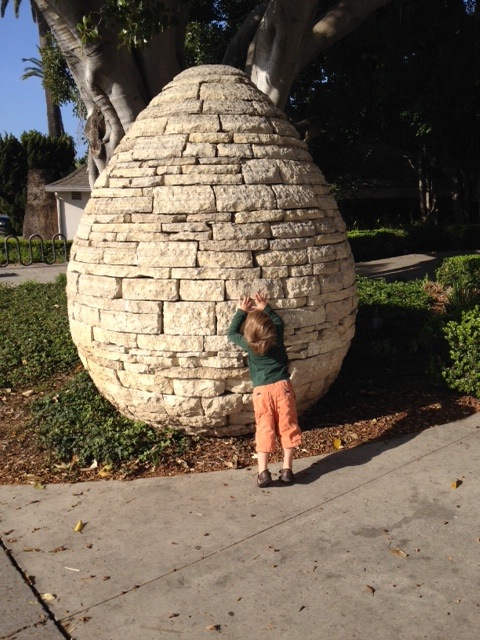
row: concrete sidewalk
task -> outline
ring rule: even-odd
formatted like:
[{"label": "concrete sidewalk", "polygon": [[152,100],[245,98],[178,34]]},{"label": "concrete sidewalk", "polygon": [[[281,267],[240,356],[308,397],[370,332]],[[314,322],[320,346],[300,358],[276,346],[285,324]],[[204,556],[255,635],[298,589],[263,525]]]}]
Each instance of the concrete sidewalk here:
[{"label": "concrete sidewalk", "polygon": [[35,263],[30,266],[12,265],[0,268],[0,284],[5,284],[16,285],[21,284],[27,281],[33,281],[43,283],[53,282],[57,276],[62,273],[66,273],[68,263],[48,265]]},{"label": "concrete sidewalk", "polygon": [[[51,485],[42,490],[27,486],[0,486],[0,529],[1,537],[0,638],[22,640],[73,638],[80,640],[153,640],[168,638],[195,640],[216,636],[236,640],[267,638],[278,640],[386,640],[477,640],[480,621],[480,593],[478,588],[480,552],[480,415],[476,414],[458,422],[429,429],[417,435],[297,461],[297,485],[256,489],[254,468],[126,482],[105,481],[67,485]],[[82,533],[73,532],[79,519],[86,523]],[[22,572],[34,584],[31,588],[23,581]],[[39,594],[47,594],[48,601],[39,604]]]}]

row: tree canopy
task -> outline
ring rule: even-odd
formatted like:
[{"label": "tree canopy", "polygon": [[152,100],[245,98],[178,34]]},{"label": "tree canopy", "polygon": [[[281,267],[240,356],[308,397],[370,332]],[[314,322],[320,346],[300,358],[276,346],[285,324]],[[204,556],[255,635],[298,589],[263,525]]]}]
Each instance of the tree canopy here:
[{"label": "tree canopy", "polygon": [[[480,80],[478,48],[479,10],[476,0],[259,0],[144,0],[134,3],[123,0],[97,0],[60,2],[56,0],[31,0],[32,7],[44,18],[55,39],[57,52],[62,54],[88,115],[86,133],[89,142],[91,175],[103,168],[128,128],[153,97],[184,67],[206,63],[225,63],[245,70],[255,84],[300,127],[327,177],[342,187],[370,178],[362,173],[365,158],[373,158],[375,148],[395,149],[399,164],[402,159],[420,186],[422,216],[426,217],[436,210],[440,182],[466,216],[471,216],[480,186],[478,161],[478,95]],[[2,16],[10,0],[1,0]],[[12,0],[16,12],[22,0]]]}]

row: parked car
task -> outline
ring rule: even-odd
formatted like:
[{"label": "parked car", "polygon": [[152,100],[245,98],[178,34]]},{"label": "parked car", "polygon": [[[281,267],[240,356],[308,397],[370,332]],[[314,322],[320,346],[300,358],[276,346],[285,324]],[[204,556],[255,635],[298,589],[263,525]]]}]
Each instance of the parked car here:
[{"label": "parked car", "polygon": [[9,218],[7,215],[0,214],[0,236],[8,236],[6,235],[14,234],[14,231]]}]

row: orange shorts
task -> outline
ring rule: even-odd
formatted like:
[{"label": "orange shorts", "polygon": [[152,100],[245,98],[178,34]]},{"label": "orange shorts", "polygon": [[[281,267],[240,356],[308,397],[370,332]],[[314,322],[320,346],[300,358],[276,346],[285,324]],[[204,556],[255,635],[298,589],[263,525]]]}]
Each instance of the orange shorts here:
[{"label": "orange shorts", "polygon": [[253,402],[256,424],[256,452],[274,452],[276,443],[276,437],[280,439],[282,448],[292,448],[301,444],[301,432],[298,422],[296,407],[296,400],[293,386],[290,380],[282,380],[271,384],[258,386],[253,389]]}]

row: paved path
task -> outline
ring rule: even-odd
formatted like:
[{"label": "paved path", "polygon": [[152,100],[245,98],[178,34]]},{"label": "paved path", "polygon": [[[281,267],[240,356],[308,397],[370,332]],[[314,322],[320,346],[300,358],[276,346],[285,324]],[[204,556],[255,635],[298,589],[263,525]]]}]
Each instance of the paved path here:
[{"label": "paved path", "polygon": [[[200,640],[204,638],[297,640],[477,640],[480,621],[480,593],[478,587],[480,543],[480,414],[475,414],[455,423],[434,427],[416,435],[297,461],[298,484],[288,487],[255,488],[255,468],[148,480],[51,485],[39,490],[30,485],[0,486],[0,640],[55,640],[64,638],[106,640]],[[429,263],[421,256],[394,262],[391,275]],[[36,277],[55,278],[52,267],[28,268]],[[356,269],[379,276],[375,263],[364,263]],[[79,519],[86,524],[81,534],[73,530]]]},{"label": "paved path", "polygon": [[[0,639],[37,640],[71,637],[80,640],[153,640],[168,638],[187,640],[218,637],[234,640],[269,638],[277,640],[325,639],[394,640],[477,640],[480,621],[480,593],[478,587],[480,541],[480,416],[476,414],[456,423],[435,427],[413,436],[297,461],[298,483],[294,486],[256,489],[254,469],[248,469],[134,481],[51,485],[42,490],[27,486],[0,486],[1,538]],[[86,523],[82,533],[73,532],[79,519]],[[33,582],[33,588],[26,585],[19,570]],[[38,597],[47,593],[51,599],[42,605]]]}]

